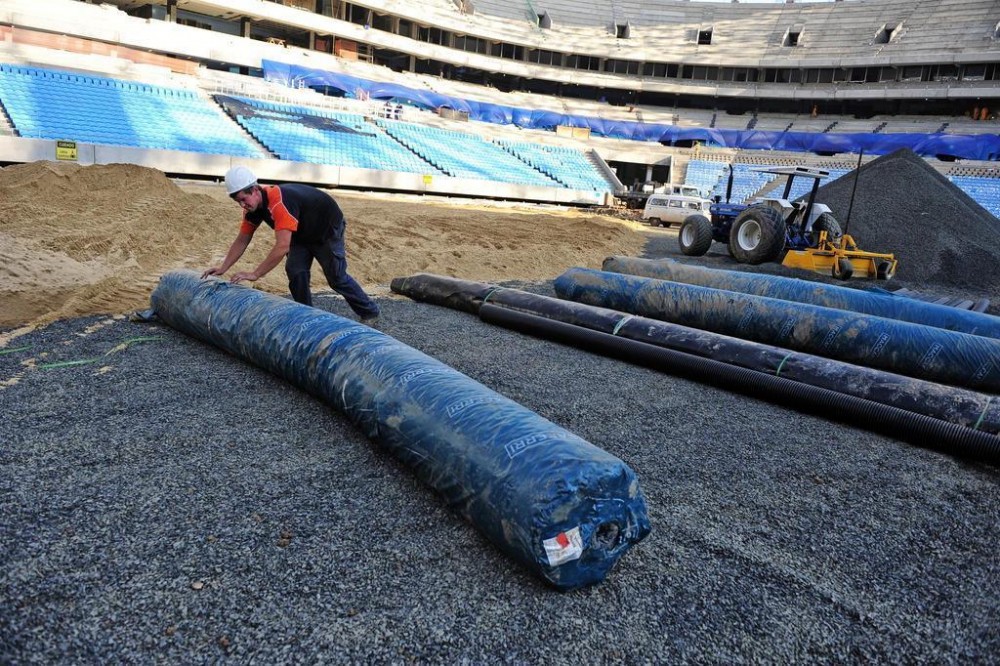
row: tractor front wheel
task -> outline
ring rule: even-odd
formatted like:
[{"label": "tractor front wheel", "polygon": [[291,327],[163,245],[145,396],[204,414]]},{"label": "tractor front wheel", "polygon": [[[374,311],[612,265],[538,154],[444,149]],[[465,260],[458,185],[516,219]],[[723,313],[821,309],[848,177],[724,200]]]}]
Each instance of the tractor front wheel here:
[{"label": "tractor front wheel", "polygon": [[779,212],[767,207],[753,206],[741,212],[733,223],[729,241],[730,254],[740,263],[757,264],[776,260],[784,249],[785,241],[785,224]]},{"label": "tractor front wheel", "polygon": [[712,224],[704,215],[691,215],[685,219],[680,229],[678,239],[681,252],[688,256],[701,256],[707,253],[713,241]]}]

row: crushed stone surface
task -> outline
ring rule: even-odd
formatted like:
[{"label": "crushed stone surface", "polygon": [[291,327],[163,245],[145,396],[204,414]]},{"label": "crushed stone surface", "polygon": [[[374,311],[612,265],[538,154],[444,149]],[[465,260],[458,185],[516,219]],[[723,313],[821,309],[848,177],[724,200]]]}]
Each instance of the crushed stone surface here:
[{"label": "crushed stone surface", "polygon": [[[143,663],[147,662],[370,663],[695,663],[828,662],[987,663],[1000,651],[1000,558],[1000,490],[995,469],[806,414],[490,326],[465,313],[383,296],[380,328],[623,459],[638,472],[654,531],[626,554],[602,584],[569,593],[555,592],[505,557],[383,450],[360,435],[344,416],[284,381],[160,324],[94,317],[59,321],[21,336],[0,359],[0,467],[0,597],[0,661],[7,663]],[[317,306],[347,316],[345,302],[329,294],[317,297]],[[508,284],[551,294],[550,282]]]}]

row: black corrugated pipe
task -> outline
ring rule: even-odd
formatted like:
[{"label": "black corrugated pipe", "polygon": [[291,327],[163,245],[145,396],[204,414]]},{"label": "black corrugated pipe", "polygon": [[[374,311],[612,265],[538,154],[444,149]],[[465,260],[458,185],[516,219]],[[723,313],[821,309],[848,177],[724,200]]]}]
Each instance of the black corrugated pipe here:
[{"label": "black corrugated pipe", "polygon": [[851,424],[860,422],[868,429],[948,454],[995,464],[1000,462],[1000,437],[886,405],[739,367],[600,332],[526,313],[484,303],[480,308],[479,315],[483,321],[599,353],[657,370],[692,378],[697,381],[754,397],[767,396],[768,400],[801,411],[816,413]]}]

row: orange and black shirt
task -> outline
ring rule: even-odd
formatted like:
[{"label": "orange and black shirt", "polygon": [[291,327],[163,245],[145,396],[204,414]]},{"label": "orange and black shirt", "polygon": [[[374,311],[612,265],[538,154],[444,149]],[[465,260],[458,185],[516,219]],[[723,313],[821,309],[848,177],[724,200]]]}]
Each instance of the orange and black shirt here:
[{"label": "orange and black shirt", "polygon": [[262,205],[255,211],[244,215],[240,229],[241,232],[252,236],[262,222],[275,230],[288,230],[292,232],[292,243],[317,244],[330,238],[343,235],[345,222],[342,210],[333,198],[324,192],[311,186],[293,183],[274,186],[261,186],[263,200]]}]

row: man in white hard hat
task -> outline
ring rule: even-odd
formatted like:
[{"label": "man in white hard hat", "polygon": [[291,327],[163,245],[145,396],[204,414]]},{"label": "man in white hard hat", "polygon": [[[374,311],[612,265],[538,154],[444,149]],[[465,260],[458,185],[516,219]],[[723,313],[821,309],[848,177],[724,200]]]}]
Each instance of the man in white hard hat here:
[{"label": "man in white hard hat", "polygon": [[314,259],[319,263],[331,288],[342,295],[362,322],[374,326],[377,322],[380,309],[347,272],[344,236],[346,223],[341,208],[330,195],[314,187],[300,184],[284,184],[273,186],[261,186],[252,172],[244,166],[235,166],[226,173],[225,182],[227,192],[243,209],[243,217],[238,235],[230,247],[221,265],[206,269],[201,277],[221,276],[241,258],[260,224],[264,223],[275,231],[275,243],[268,255],[254,270],[234,273],[230,282],[256,281],[272,270],[284,259],[291,294],[294,300],[305,305],[312,305],[310,286],[312,263]]}]

